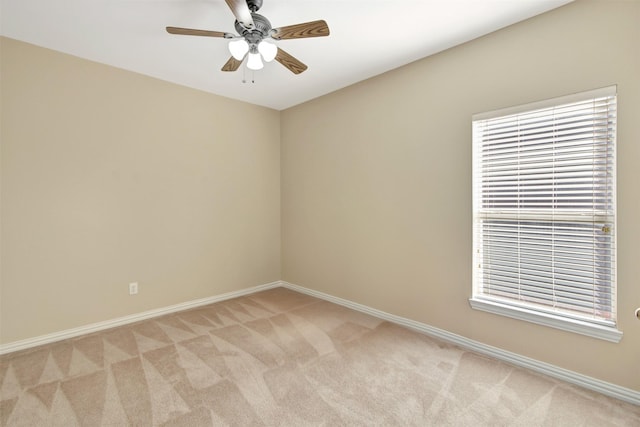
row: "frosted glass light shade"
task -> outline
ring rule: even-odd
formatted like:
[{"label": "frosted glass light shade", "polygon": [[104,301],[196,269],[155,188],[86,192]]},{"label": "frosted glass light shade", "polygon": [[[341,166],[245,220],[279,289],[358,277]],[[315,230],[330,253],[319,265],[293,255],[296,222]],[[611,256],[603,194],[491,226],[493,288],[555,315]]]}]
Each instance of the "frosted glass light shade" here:
[{"label": "frosted glass light shade", "polygon": [[237,39],[239,40],[234,40],[230,42],[228,47],[231,54],[236,60],[242,60],[246,54],[249,50],[249,46],[247,42],[243,39]]},{"label": "frosted glass light shade", "polygon": [[264,65],[263,64],[259,53],[249,53],[248,57],[247,66],[249,69],[254,70],[258,70],[262,69]]},{"label": "frosted glass light shade", "polygon": [[258,50],[265,62],[270,62],[276,57],[277,51],[277,46],[264,40],[258,44]]}]

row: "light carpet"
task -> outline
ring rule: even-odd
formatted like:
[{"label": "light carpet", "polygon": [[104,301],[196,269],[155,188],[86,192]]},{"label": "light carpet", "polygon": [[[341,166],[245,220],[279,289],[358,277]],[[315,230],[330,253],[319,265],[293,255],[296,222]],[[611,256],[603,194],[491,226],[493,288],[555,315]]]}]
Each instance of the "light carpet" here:
[{"label": "light carpet", "polygon": [[2,356],[0,360],[0,424],[4,426],[301,426],[375,426],[640,426],[640,407],[629,404],[538,374],[494,360],[365,314],[283,288],[277,288],[190,310]]}]

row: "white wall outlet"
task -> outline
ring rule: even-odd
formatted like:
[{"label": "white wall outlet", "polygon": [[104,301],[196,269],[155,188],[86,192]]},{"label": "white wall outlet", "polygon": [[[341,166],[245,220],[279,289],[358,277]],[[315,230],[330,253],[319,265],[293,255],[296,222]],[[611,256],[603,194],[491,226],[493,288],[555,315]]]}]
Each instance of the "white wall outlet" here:
[{"label": "white wall outlet", "polygon": [[129,286],[129,293],[130,295],[134,295],[138,293],[138,283],[130,283]]}]

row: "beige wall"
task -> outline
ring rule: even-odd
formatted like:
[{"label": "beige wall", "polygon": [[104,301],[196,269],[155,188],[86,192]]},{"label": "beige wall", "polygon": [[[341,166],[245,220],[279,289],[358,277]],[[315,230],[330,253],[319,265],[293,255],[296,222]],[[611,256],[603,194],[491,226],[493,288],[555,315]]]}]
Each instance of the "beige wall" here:
[{"label": "beige wall", "polygon": [[[1,343],[6,343],[262,284],[280,279],[280,124],[278,111],[237,102],[4,38],[1,47],[2,97],[1,230]],[[139,282],[139,295],[128,296],[128,282]],[[252,137],[242,139],[249,125]]]},{"label": "beige wall", "polygon": [[[283,280],[327,293],[425,323],[482,342],[640,391],[640,323],[632,313],[640,304],[640,224],[638,220],[640,172],[640,1],[580,1],[415,63],[288,110],[282,113],[282,164]],[[618,152],[618,277],[619,327],[625,333],[621,342],[616,344],[473,310],[468,302],[471,292],[471,114],[600,87],[617,84],[619,95]]]}]

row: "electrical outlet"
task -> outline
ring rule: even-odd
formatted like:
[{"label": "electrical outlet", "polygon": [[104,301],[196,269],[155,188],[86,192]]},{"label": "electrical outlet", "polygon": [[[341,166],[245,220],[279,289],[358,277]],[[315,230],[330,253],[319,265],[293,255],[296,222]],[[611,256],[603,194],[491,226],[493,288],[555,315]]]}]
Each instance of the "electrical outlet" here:
[{"label": "electrical outlet", "polygon": [[130,283],[129,286],[129,293],[130,295],[134,295],[138,293],[138,283]]}]

